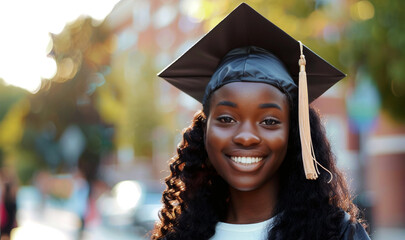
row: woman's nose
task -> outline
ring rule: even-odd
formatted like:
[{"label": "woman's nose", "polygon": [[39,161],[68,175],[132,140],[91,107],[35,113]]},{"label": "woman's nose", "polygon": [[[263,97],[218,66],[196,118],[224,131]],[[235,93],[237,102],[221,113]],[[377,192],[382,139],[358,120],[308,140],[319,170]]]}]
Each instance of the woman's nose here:
[{"label": "woman's nose", "polygon": [[[241,128],[236,134],[233,138],[233,142],[239,145],[245,146],[246,147],[255,145],[260,143],[261,141],[261,139],[253,128],[252,126],[242,126]],[[244,124],[247,125],[249,124]]]}]

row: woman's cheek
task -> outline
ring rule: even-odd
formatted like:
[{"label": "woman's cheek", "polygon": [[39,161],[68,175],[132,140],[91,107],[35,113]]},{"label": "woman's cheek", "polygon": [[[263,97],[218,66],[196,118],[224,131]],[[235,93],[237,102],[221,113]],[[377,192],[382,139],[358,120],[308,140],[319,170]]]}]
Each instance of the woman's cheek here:
[{"label": "woman's cheek", "polygon": [[279,149],[285,147],[287,147],[288,143],[288,133],[287,131],[287,135],[285,131],[279,130],[281,131],[275,132],[277,133],[273,132],[270,134],[266,134],[264,137],[270,146],[275,150],[275,149]]}]

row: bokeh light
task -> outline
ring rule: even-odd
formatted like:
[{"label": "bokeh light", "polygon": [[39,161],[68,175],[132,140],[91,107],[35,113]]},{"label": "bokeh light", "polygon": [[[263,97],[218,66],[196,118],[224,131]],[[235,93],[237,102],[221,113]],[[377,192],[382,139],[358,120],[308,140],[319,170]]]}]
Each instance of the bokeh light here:
[{"label": "bokeh light", "polygon": [[142,191],[141,187],[138,182],[132,181],[124,181],[119,183],[114,187],[112,191],[115,195],[118,206],[123,210],[128,210],[133,208],[136,207],[141,197]]},{"label": "bokeh light", "polygon": [[203,20],[205,16],[204,13],[204,9],[202,8],[202,4],[200,0],[183,0],[180,4],[180,11],[184,14],[190,17],[191,17],[192,21],[198,23],[199,23]]},{"label": "bokeh light", "polygon": [[11,239],[16,240],[34,239],[35,238],[45,240],[51,240],[55,239],[64,240],[69,240],[69,237],[59,230],[51,227],[33,222],[31,223],[26,223],[23,227],[19,227],[14,229],[11,235]]},{"label": "bokeh light", "polygon": [[[42,79],[48,79],[53,77],[56,72],[56,66],[55,61],[46,56],[52,44],[49,33],[57,34],[61,32],[66,24],[73,21],[83,14],[94,18],[96,24],[104,19],[118,1],[119,0],[102,0],[104,1],[90,0],[83,1],[77,0],[65,0],[61,1],[43,0],[34,1],[26,0],[6,0],[0,2],[0,31],[2,34],[0,48],[0,78],[4,79],[6,83],[17,86],[32,92],[36,92],[41,85]],[[69,73],[73,74],[73,70]]]},{"label": "bokeh light", "polygon": [[373,18],[375,12],[373,4],[371,2],[364,0],[362,1],[360,1],[353,4],[350,10],[351,10],[351,17],[355,20],[367,20]]}]

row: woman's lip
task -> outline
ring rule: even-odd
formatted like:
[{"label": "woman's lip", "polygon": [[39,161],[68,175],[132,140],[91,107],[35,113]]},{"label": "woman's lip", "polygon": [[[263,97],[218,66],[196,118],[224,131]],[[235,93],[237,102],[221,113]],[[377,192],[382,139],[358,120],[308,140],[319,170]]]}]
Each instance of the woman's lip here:
[{"label": "woman's lip", "polygon": [[261,151],[229,151],[224,154],[228,157],[259,157],[264,158],[269,154]]}]

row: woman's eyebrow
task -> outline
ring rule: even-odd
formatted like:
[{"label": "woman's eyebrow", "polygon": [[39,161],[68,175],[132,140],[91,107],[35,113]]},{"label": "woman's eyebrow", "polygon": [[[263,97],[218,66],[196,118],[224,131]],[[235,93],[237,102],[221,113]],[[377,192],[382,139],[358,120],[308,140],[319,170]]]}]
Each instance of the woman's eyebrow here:
[{"label": "woman's eyebrow", "polygon": [[222,106],[220,105],[224,106],[227,106],[235,108],[237,107],[237,104],[234,103],[229,101],[222,101],[218,103],[217,106]]},{"label": "woman's eyebrow", "polygon": [[260,103],[259,108],[263,109],[261,108],[276,108],[280,110],[282,110],[280,106],[278,104],[272,103],[263,103],[265,104],[261,104]]}]

